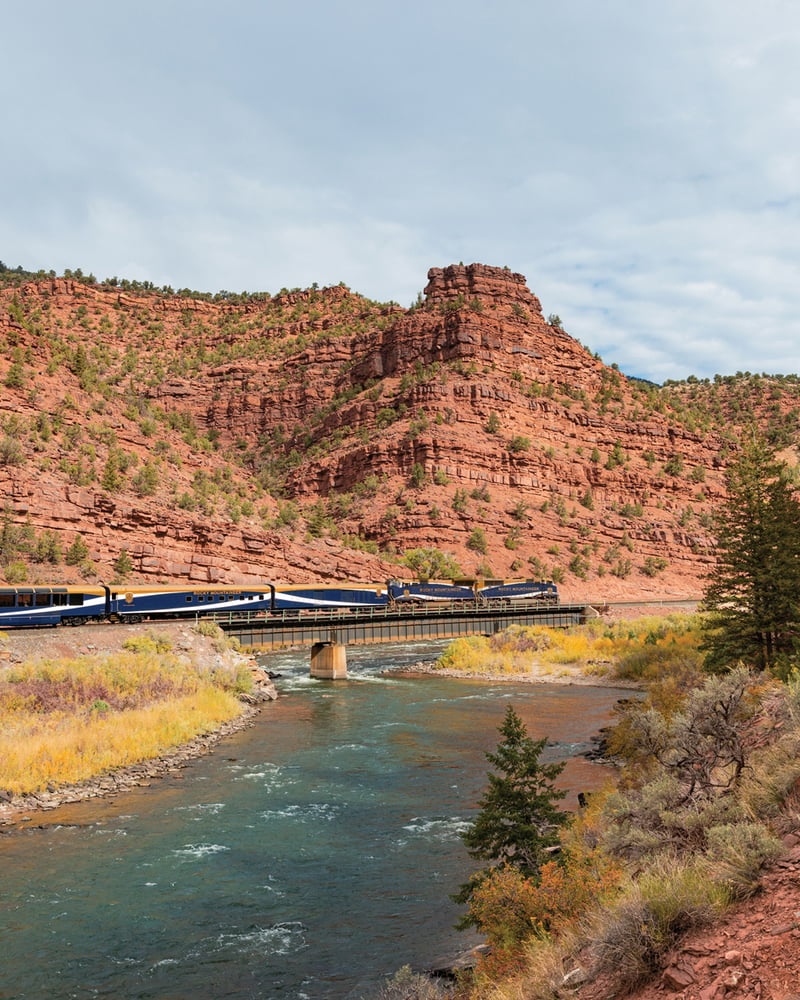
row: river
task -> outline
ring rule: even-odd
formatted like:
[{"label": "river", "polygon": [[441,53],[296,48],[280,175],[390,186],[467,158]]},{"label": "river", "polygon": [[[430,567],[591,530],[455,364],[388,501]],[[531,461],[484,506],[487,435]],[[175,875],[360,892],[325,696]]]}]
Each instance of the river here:
[{"label": "river", "polygon": [[384,673],[436,655],[442,645],[409,644],[350,648],[347,681],[323,682],[308,678],[308,651],[270,655],[263,663],[281,673],[278,701],[265,706],[255,726],[233,736],[180,772],[114,799],[74,805],[41,815],[41,826],[0,836],[0,998],[91,998],[346,1000],[369,996],[384,977],[406,963],[421,969],[462,949],[469,939],[451,928],[460,910],[448,899],[475,866],[459,838],[486,783],[485,751],[495,747],[506,706],[512,703],[533,736],[550,738],[543,760],[568,759],[560,781],[572,806],[578,791],[594,788],[608,771],[580,756],[626,691],[600,688],[495,683]]}]

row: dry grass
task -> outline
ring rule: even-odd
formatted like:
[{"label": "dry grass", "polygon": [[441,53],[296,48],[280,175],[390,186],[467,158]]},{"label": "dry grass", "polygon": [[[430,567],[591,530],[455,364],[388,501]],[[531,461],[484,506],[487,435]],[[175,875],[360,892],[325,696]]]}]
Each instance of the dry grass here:
[{"label": "dry grass", "polygon": [[629,622],[613,623],[595,622],[570,629],[556,629],[539,626],[513,626],[491,637],[474,636],[454,640],[437,663],[442,668],[470,673],[521,675],[535,671],[539,673],[556,672],[559,666],[575,666],[597,675],[606,674],[631,679],[649,679],[673,665],[692,671],[700,664],[697,649],[699,616],[674,614],[666,617],[648,617]]},{"label": "dry grass", "polygon": [[39,791],[49,785],[76,783],[108,770],[159,755],[239,715],[242,706],[235,694],[247,683],[239,668],[198,670],[192,663],[152,644],[136,642],[138,652],[129,650],[113,656],[97,656],[41,661],[7,669],[0,677],[0,788],[15,794]]},{"label": "dry grass", "polygon": [[573,994],[569,984],[576,968],[574,956],[583,942],[578,936],[567,934],[556,939],[545,937],[531,939],[526,946],[522,971],[501,981],[477,979],[469,995],[472,1000],[556,1000]]},{"label": "dry grass", "polygon": [[697,861],[687,861],[663,856],[627,890],[615,904],[595,914],[590,936],[594,973],[611,973],[623,993],[649,978],[660,968],[662,957],[686,931],[712,923],[730,901],[730,896],[725,886],[710,878],[707,866]]}]

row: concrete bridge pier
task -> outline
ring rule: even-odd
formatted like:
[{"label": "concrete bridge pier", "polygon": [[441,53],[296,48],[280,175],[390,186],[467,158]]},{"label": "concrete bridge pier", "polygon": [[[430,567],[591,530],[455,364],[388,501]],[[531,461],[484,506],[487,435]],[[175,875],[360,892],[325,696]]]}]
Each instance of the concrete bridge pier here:
[{"label": "concrete bridge pier", "polygon": [[334,680],[347,678],[346,645],[333,641],[315,642],[311,647],[310,674],[313,678]]}]

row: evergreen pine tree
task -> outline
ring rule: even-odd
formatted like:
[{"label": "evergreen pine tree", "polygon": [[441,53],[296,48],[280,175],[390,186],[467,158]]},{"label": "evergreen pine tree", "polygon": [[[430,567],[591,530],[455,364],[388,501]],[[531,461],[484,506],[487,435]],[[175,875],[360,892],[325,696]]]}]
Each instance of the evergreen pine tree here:
[{"label": "evergreen pine tree", "polygon": [[65,560],[68,565],[79,565],[88,558],[88,548],[82,537],[78,533],[65,554]]},{"label": "evergreen pine tree", "polygon": [[116,576],[120,581],[127,577],[133,570],[133,563],[127,549],[122,548],[113,566]]},{"label": "evergreen pine tree", "polygon": [[[540,756],[547,743],[546,738],[536,741],[529,736],[524,724],[510,705],[499,731],[502,738],[495,751],[485,754],[497,773],[488,773],[489,784],[479,802],[480,812],[462,838],[472,857],[491,864],[475,873],[453,898],[460,903],[468,903],[475,889],[495,865],[511,864],[527,878],[537,879],[542,864],[550,858],[549,849],[558,844],[559,830],[568,815],[555,806],[566,794],[554,787],[554,782],[563,769],[565,763],[541,764]],[[468,915],[458,925],[463,928],[473,922]]]},{"label": "evergreen pine tree", "polygon": [[703,606],[709,612],[703,640],[707,666],[712,669],[725,669],[741,660],[760,669],[785,670],[797,644],[800,621],[800,506],[788,477],[785,464],[778,461],[773,449],[754,431],[746,441],[739,456],[729,467],[726,474],[727,501],[716,517],[717,561],[704,594]]}]

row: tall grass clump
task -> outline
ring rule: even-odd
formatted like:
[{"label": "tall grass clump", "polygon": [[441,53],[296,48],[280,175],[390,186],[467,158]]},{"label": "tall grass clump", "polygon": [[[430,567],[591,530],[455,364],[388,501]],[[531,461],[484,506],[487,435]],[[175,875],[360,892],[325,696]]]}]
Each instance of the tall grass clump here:
[{"label": "tall grass clump", "polygon": [[595,974],[611,972],[620,989],[626,991],[646,980],[660,969],[662,957],[686,931],[710,924],[731,900],[724,887],[709,879],[706,867],[695,862],[683,863],[674,857],[667,859],[662,856],[638,881],[630,885],[622,897],[597,915],[589,932]]},{"label": "tall grass clump", "polygon": [[198,669],[187,659],[136,640],[128,640],[129,648],[116,655],[52,659],[10,667],[0,675],[0,788],[14,794],[34,793],[50,785],[79,782],[107,770],[158,755],[237,716],[242,710],[237,694],[244,682],[239,667]]}]

